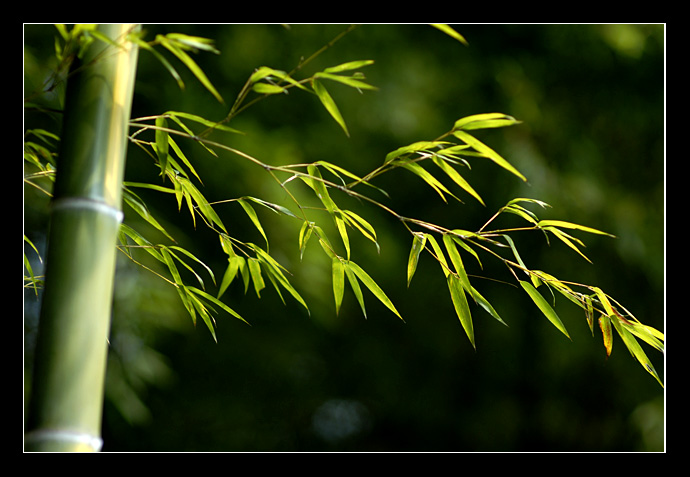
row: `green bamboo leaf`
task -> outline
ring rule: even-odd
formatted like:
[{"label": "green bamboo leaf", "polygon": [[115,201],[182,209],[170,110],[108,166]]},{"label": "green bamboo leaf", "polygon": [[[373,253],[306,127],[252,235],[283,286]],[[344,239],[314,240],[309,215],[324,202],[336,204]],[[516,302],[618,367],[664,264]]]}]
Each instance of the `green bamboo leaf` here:
[{"label": "green bamboo leaf", "polygon": [[150,224],[162,233],[168,238],[174,242],[175,241],[169,233],[164,228],[150,213],[144,202],[135,194],[124,187],[122,192],[123,200],[139,215]]},{"label": "green bamboo leaf", "polygon": [[476,303],[477,303],[488,313],[494,318],[498,321],[506,326],[508,326],[496,311],[492,305],[472,286],[470,292]]},{"label": "green bamboo leaf", "polygon": [[260,293],[265,287],[265,283],[261,271],[259,260],[251,258],[247,261],[249,272],[251,276],[257,296],[260,298]]},{"label": "green bamboo leaf", "polygon": [[522,268],[525,274],[529,275],[535,288],[538,288],[541,283],[538,278],[534,275],[529,273],[528,268],[524,263],[520,256],[516,247],[511,237],[504,234],[503,237],[509,245],[518,263]]},{"label": "green bamboo leaf", "polygon": [[455,130],[453,133],[456,137],[460,139],[477,151],[493,161],[500,166],[509,171],[526,182],[528,180],[520,172],[507,161],[492,149],[487,146],[466,132],[461,130]]},{"label": "green bamboo leaf", "polygon": [[419,177],[435,190],[446,203],[447,201],[444,194],[447,194],[460,201],[456,196],[449,191],[446,187],[424,168],[417,163],[409,162],[402,162],[401,166],[409,170]]},{"label": "green bamboo leaf", "polygon": [[159,247],[161,257],[168,268],[174,281],[176,285],[180,286],[184,286],[181,276],[173,260],[172,255],[169,251],[164,245]]},{"label": "green bamboo leaf", "polygon": [[313,223],[308,221],[304,221],[301,227],[299,234],[299,239],[298,239],[300,255],[300,261],[302,260],[305,249],[313,230]]},{"label": "green bamboo leaf", "polygon": [[224,104],[224,100],[212,84],[203,71],[186,52],[181,49],[176,42],[164,36],[158,35],[156,39],[160,40],[161,44],[177,57],[194,75],[215,98],[222,104]]},{"label": "green bamboo leaf", "polygon": [[448,285],[455,310],[466,333],[473,347],[476,349],[473,326],[472,319],[465,293],[464,286],[458,276],[451,274],[449,274],[447,278]]},{"label": "green bamboo leaf", "polygon": [[538,219],[534,213],[517,204],[513,204],[511,205],[506,205],[501,209],[501,213],[505,212],[517,215],[536,226]]},{"label": "green bamboo leaf", "polygon": [[415,273],[418,263],[419,257],[421,252],[424,248],[427,240],[426,235],[422,233],[413,233],[413,243],[410,252],[408,260],[407,271],[407,284],[408,288]]},{"label": "green bamboo leaf", "polygon": [[342,76],[325,72],[319,72],[314,75],[314,78],[322,79],[326,79],[338,82],[351,87],[359,89],[378,90],[378,88],[353,77]]},{"label": "green bamboo leaf", "polygon": [[486,113],[484,114],[479,114],[466,117],[457,120],[452,130],[470,130],[505,127],[521,123],[511,116],[500,113]]},{"label": "green bamboo leaf", "polygon": [[221,301],[204,291],[193,287],[185,287],[190,291],[200,296],[209,301],[214,305],[218,306],[227,313],[236,318],[244,322],[244,323],[249,324],[243,317],[231,308]]},{"label": "green bamboo leaf", "polygon": [[281,86],[273,84],[263,83],[257,83],[252,86],[252,90],[257,93],[262,94],[269,94],[267,95],[285,93],[285,88]]},{"label": "green bamboo leaf", "polygon": [[430,24],[434,27],[445,33],[455,39],[459,41],[465,45],[468,45],[466,39],[460,34],[447,24]]},{"label": "green bamboo leaf", "polygon": [[155,132],[155,149],[161,170],[161,175],[165,175],[168,163],[169,147],[169,134],[166,129],[167,127],[167,120],[164,116],[160,116],[155,119],[155,124],[157,128]]},{"label": "green bamboo leaf", "polygon": [[196,36],[192,36],[179,33],[170,33],[165,36],[170,39],[175,41],[183,48],[192,50],[199,49],[218,54],[221,53],[213,46],[214,40]]},{"label": "green bamboo leaf", "polygon": [[524,281],[520,281],[521,285],[540,310],[553,325],[570,339],[570,337],[566,329],[557,314],[542,295],[533,287],[531,283]]},{"label": "green bamboo leaf", "polygon": [[428,152],[440,146],[444,146],[452,143],[446,141],[420,141],[401,147],[387,154],[385,160],[385,165],[400,157],[413,153],[417,153],[422,151]]},{"label": "green bamboo leaf", "polygon": [[[363,295],[356,276],[351,267],[347,263],[343,263],[346,276],[356,298],[359,304],[365,319],[367,318],[366,310],[364,302]],[[334,259],[338,259],[338,257],[334,257]]]},{"label": "green bamboo leaf", "polygon": [[282,287],[287,291],[309,312],[309,308],[304,300],[301,296],[290,283],[283,271],[287,272],[287,270],[265,251],[259,247],[253,244],[248,244],[257,254],[257,258],[263,266],[277,291],[282,299],[282,295],[276,283]]},{"label": "green bamboo leaf", "polygon": [[314,79],[312,81],[312,88],[323,105],[329,113],[336,121],[339,124],[349,138],[349,132],[342,116],[336,104],[324,86],[318,80]]},{"label": "green bamboo leaf", "polygon": [[370,65],[374,63],[374,60],[358,60],[344,63],[336,66],[324,69],[324,72],[329,73],[336,73],[358,69],[362,67]]},{"label": "green bamboo leaf", "polygon": [[225,292],[236,276],[240,266],[240,262],[244,260],[243,257],[233,256],[228,259],[228,265],[225,272],[221,282],[217,296],[218,300]]},{"label": "green bamboo leaf", "polygon": [[255,83],[265,78],[270,78],[268,79],[276,78],[282,81],[285,81],[303,90],[308,91],[308,89],[299,82],[290,77],[285,71],[273,69],[273,68],[263,66],[259,68],[254,72],[250,78],[250,83]]},{"label": "green bamboo leaf", "polygon": [[432,159],[435,164],[458,185],[464,190],[474,197],[483,205],[485,204],[479,195],[463,177],[451,166],[440,157],[437,155],[433,155]]},{"label": "green bamboo leaf", "polygon": [[443,237],[443,241],[451,261],[455,269],[457,275],[464,289],[470,291],[472,287],[471,286],[460,255],[456,247],[456,243],[451,235],[445,234]]},{"label": "green bamboo leaf", "polygon": [[346,255],[348,261],[350,258],[350,244],[346,226],[341,212],[338,208],[333,215],[338,230],[346,250]]},{"label": "green bamboo leaf", "polygon": [[169,116],[187,132],[190,136],[194,136],[194,133],[178,118],[183,118],[200,124],[207,127],[232,133],[243,134],[242,132],[218,122],[208,120],[200,116],[190,113],[175,111],[168,111],[164,114]]},{"label": "green bamboo leaf", "polygon": [[181,185],[184,191],[194,200],[203,217],[210,223],[218,225],[226,234],[227,232],[220,218],[210,204],[196,187],[188,179],[178,176],[177,180]]},{"label": "green bamboo leaf", "polygon": [[215,285],[215,277],[213,272],[211,268],[205,264],[205,263],[195,256],[190,252],[178,246],[171,246],[168,248],[178,251],[182,253],[199,264],[205,269],[212,279],[212,280]]},{"label": "green bamboo leaf", "polygon": [[340,309],[344,293],[344,282],[345,268],[341,260],[337,257],[332,259],[332,282],[335,301],[336,310],[336,314],[338,314]]},{"label": "green bamboo leaf", "polygon": [[351,211],[347,210],[341,210],[343,217],[349,225],[353,226],[359,230],[362,235],[371,241],[375,244],[378,252],[380,253],[380,248],[378,243],[376,234],[375,230],[371,224],[367,221],[357,214]]},{"label": "green bamboo leaf", "polygon": [[244,197],[244,199],[252,201],[263,206],[272,211],[276,213],[281,213],[289,216],[295,218],[300,218],[291,211],[285,207],[264,200],[249,196]]},{"label": "green bamboo leaf", "polygon": [[376,283],[360,266],[353,262],[349,261],[344,265],[348,268],[351,269],[360,281],[388,308],[401,319],[403,319],[391,301]]},{"label": "green bamboo leaf", "polygon": [[457,234],[460,236],[454,235],[452,237],[456,244],[463,248],[466,251],[475,257],[480,267],[483,268],[481,261],[476,251],[471,248],[462,238],[465,231],[455,229],[450,231]]},{"label": "green bamboo leaf", "polygon": [[261,224],[255,211],[249,203],[243,199],[238,199],[237,201],[243,209],[254,225],[258,230],[264,239],[268,249],[268,239]]},{"label": "green bamboo leaf", "polygon": [[613,235],[593,228],[559,220],[541,220],[537,225],[540,227],[545,227],[549,226],[580,230],[591,233],[610,236],[611,237],[616,237]]},{"label": "green bamboo leaf", "polygon": [[571,241],[573,240],[577,240],[565,233],[558,229],[554,227],[548,226],[542,226],[541,228],[554,234],[555,236],[569,247],[574,250],[586,260],[591,263],[592,263],[590,259]]},{"label": "green bamboo leaf", "polygon": [[434,252],[434,255],[441,266],[441,267],[446,278],[450,273],[450,268],[449,268],[443,252],[441,248],[436,240],[433,236],[429,234],[425,234],[426,239],[431,245]]},{"label": "green bamboo leaf", "polygon": [[142,48],[154,55],[154,56],[168,71],[177,83],[179,88],[182,90],[186,87],[179,74],[166,58],[157,51],[150,45],[146,42],[137,37],[133,36],[132,41]]},{"label": "green bamboo leaf", "polygon": [[663,388],[664,386],[653,365],[635,338],[623,325],[618,319],[612,317],[611,321],[622,340],[632,355],[659,383]]}]

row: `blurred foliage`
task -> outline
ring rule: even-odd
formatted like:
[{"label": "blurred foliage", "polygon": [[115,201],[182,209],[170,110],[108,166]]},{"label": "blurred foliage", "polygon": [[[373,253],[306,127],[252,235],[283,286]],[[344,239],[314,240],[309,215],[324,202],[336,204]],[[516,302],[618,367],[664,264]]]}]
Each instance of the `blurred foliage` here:
[{"label": "blurred foliage", "polygon": [[[310,305],[311,317],[296,303],[283,304],[275,294],[265,293],[260,301],[233,284],[225,297],[253,326],[230,319],[219,319],[216,345],[204,328],[194,330],[173,289],[124,259],[118,271],[104,427],[105,451],[644,451],[664,448],[663,391],[616,341],[616,352],[607,360],[598,335],[593,338],[579,310],[562,300],[557,302],[572,343],[546,322],[522,291],[498,282],[484,293],[510,327],[476,318],[477,351],[472,350],[457,319],[436,265],[423,258],[408,291],[405,272],[410,242],[396,221],[371,209],[366,217],[377,229],[381,252],[364,239],[353,248],[354,260],[366,263],[406,319],[404,324],[372,300],[364,321],[354,298],[346,296],[338,316],[333,310],[330,269],[322,254],[308,249],[300,263],[297,239],[299,224],[271,213],[260,215],[274,254],[294,274],[293,283]],[[468,178],[487,204],[485,208],[468,199],[460,217],[448,217],[449,209],[430,188],[401,171],[383,176],[377,185],[388,191],[397,209],[437,224],[476,230],[500,207],[513,197],[532,197],[551,203],[554,216],[614,233],[618,238],[586,236],[588,263],[561,244],[525,235],[517,244],[525,263],[563,278],[602,287],[647,324],[664,331],[664,26],[654,25],[456,25],[469,47],[425,25],[359,25],[305,66],[305,74],[347,61],[372,58],[366,80],[380,89],[360,95],[345,87],[329,89],[348,124],[348,138],[315,98],[294,90],[255,104],[231,124],[247,134],[232,137],[230,145],[274,165],[327,160],[362,175],[380,165],[388,152],[414,141],[434,138],[461,116],[499,110],[524,121],[518,127],[484,132],[482,137],[528,177],[527,185],[490,165],[476,164]],[[342,25],[150,25],[145,38],[173,32],[212,38],[220,53],[194,56],[226,102],[230,104],[257,66],[289,71],[349,27]],[[221,120],[228,109],[183,70],[184,91],[153,56],[141,51],[133,109],[134,118],[174,110]],[[211,201],[254,194],[279,203],[286,198],[260,168],[229,154],[213,157],[193,143],[188,153],[204,182],[204,195]],[[226,267],[215,235],[193,227],[188,215],[178,213],[174,199],[141,191],[141,196],[178,240],[216,270]],[[25,25],[25,98],[58,66],[50,63],[55,32],[50,25]],[[38,191],[25,187],[24,233],[41,253],[46,224],[46,198]],[[155,180],[158,168],[134,146],[128,156],[127,181]],[[34,289],[25,291],[25,361],[30,366],[36,299]],[[256,229],[237,208],[219,208],[225,222],[257,242]],[[59,133],[59,114],[41,115],[26,111],[25,126]],[[482,276],[509,280],[506,270],[486,262]],[[40,98],[46,108],[59,109],[60,87]],[[664,380],[663,356],[649,355]],[[31,266],[38,276],[41,266],[37,259]]]}]

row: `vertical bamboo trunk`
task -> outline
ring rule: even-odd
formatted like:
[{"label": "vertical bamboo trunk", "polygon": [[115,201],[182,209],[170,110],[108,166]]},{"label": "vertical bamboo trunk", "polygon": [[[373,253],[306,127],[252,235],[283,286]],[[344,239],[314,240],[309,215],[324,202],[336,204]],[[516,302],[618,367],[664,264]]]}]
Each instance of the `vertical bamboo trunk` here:
[{"label": "vertical bamboo trunk", "polygon": [[25,451],[98,451],[101,447],[101,424],[107,351],[107,337],[109,333],[117,235],[121,219],[121,195],[128,127],[138,51],[135,45],[126,41],[126,35],[136,26],[131,24],[99,25],[99,31],[111,38],[119,47],[96,41],[91,44],[82,60],[73,66],[73,74],[68,80],[61,145],[48,242],[45,291],[42,306],[25,441]]}]

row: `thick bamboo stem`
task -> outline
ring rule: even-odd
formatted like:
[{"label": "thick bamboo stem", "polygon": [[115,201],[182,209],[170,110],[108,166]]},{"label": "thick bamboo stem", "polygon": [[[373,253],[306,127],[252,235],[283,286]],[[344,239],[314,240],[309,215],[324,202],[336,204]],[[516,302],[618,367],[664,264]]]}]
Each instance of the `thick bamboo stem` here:
[{"label": "thick bamboo stem", "polygon": [[134,44],[126,40],[126,35],[138,26],[129,24],[99,25],[99,30],[119,46],[94,41],[80,62],[76,61],[68,81],[63,128],[48,244],[45,289],[41,312],[25,444],[26,451],[99,451],[101,446],[101,424],[107,351],[107,338],[109,333],[117,235],[122,217],[121,195],[128,127],[138,51]]}]

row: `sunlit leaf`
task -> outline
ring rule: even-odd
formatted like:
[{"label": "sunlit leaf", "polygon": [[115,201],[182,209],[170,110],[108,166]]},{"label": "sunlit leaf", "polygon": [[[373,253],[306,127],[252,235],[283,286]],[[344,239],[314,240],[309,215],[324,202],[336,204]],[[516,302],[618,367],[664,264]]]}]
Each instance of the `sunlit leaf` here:
[{"label": "sunlit leaf", "polygon": [[464,329],[473,347],[476,349],[472,319],[465,293],[464,286],[458,276],[452,274],[448,274],[447,279],[448,285],[455,310]]},{"label": "sunlit leaf", "polygon": [[613,341],[611,322],[610,317],[606,315],[602,315],[599,319],[599,326],[602,333],[604,345],[605,346],[607,358],[610,357],[612,349]]},{"label": "sunlit leaf", "polygon": [[434,255],[439,263],[446,277],[450,274],[450,270],[446,261],[445,256],[441,248],[436,240],[433,236],[429,234],[425,234],[425,236],[432,247]]},{"label": "sunlit leaf", "polygon": [[456,137],[460,139],[477,151],[493,161],[500,166],[509,171],[526,182],[528,180],[520,172],[507,161],[492,149],[490,148],[480,141],[464,131],[460,130],[455,130],[453,133]]},{"label": "sunlit leaf", "polygon": [[324,69],[324,72],[329,73],[336,73],[353,70],[373,64],[375,60],[358,60],[344,63],[336,66]]},{"label": "sunlit leaf", "polygon": [[[354,294],[359,304],[365,319],[367,318],[366,310],[362,292],[359,283],[355,274],[352,269],[348,264],[344,263],[345,273],[347,277]],[[338,259],[335,256],[334,259]]]},{"label": "sunlit leaf", "polygon": [[299,232],[299,237],[298,241],[300,254],[300,260],[302,260],[305,249],[310,237],[311,237],[313,223],[308,221],[304,221]]},{"label": "sunlit leaf", "polygon": [[483,205],[485,205],[483,201],[479,195],[463,177],[450,165],[437,155],[433,155],[432,159],[435,164],[458,185],[464,190],[474,197]]},{"label": "sunlit leaf", "polygon": [[446,24],[430,24],[434,27],[445,33],[455,39],[468,46],[468,44],[464,37],[451,27]]},{"label": "sunlit leaf", "polygon": [[264,239],[266,244],[268,248],[268,239],[256,213],[252,206],[246,201],[242,199],[238,199],[237,203],[238,202],[243,209],[254,225],[258,230]]},{"label": "sunlit leaf", "polygon": [[345,269],[341,260],[337,257],[332,260],[332,283],[335,301],[336,313],[337,315],[340,309],[343,297],[344,291],[344,281]]},{"label": "sunlit leaf", "polygon": [[194,287],[185,287],[190,291],[204,298],[220,308],[232,316],[244,322],[245,323],[249,324],[244,318],[231,308],[224,303],[218,299],[207,293]]},{"label": "sunlit leaf", "polygon": [[273,84],[263,83],[257,83],[252,86],[252,90],[257,93],[262,94],[279,94],[285,92],[285,88],[281,86]]},{"label": "sunlit leaf", "polygon": [[225,292],[236,276],[240,266],[240,264],[244,259],[238,256],[233,256],[228,259],[228,265],[225,272],[221,282],[217,296],[220,299]]},{"label": "sunlit leaf", "polygon": [[593,228],[559,220],[541,220],[537,225],[540,227],[545,227],[549,226],[565,228],[574,229],[596,234],[606,235],[612,237],[616,237],[610,234]]},{"label": "sunlit leaf", "polygon": [[535,289],[531,283],[524,281],[520,281],[521,285],[540,310],[554,326],[569,338],[569,334],[561,321],[559,317],[543,296]]},{"label": "sunlit leaf", "polygon": [[622,340],[634,358],[638,360],[641,364],[659,383],[662,387],[664,386],[653,365],[635,338],[623,325],[619,320],[614,318],[611,321]]},{"label": "sunlit leaf", "polygon": [[418,164],[413,162],[402,162],[401,166],[411,171],[423,180],[436,191],[445,202],[447,202],[444,193],[449,195],[460,201],[454,194],[453,194],[439,181],[431,174]]},{"label": "sunlit leaf", "polygon": [[314,79],[312,81],[312,88],[323,105],[329,113],[341,127],[348,137],[350,136],[345,122],[335,102],[324,86],[318,80]]},{"label": "sunlit leaf", "polygon": [[420,141],[401,147],[388,153],[385,159],[385,164],[389,163],[397,158],[404,156],[408,154],[415,153],[422,151],[429,151],[440,146],[452,144],[446,141]]},{"label": "sunlit leaf", "polygon": [[346,267],[352,270],[357,277],[381,302],[401,319],[403,319],[391,301],[383,291],[376,283],[360,266],[351,261],[346,263]]},{"label": "sunlit leaf", "polygon": [[446,234],[442,238],[450,259],[453,264],[456,273],[464,289],[469,291],[472,288],[460,255],[456,247],[456,244],[451,235]]},{"label": "sunlit leaf", "polygon": [[541,228],[554,234],[555,236],[569,247],[574,250],[591,264],[591,260],[573,243],[573,240],[577,240],[565,233],[558,229],[554,227],[548,226],[542,226]]},{"label": "sunlit leaf", "polygon": [[260,297],[260,293],[265,287],[265,283],[262,275],[259,260],[252,258],[247,261],[248,267],[257,296]]},{"label": "sunlit leaf", "polygon": [[498,321],[506,326],[508,326],[496,311],[492,305],[472,286],[470,292],[476,303],[477,303],[488,313],[494,318]]},{"label": "sunlit leaf", "polygon": [[483,114],[478,114],[459,119],[455,124],[453,129],[471,130],[504,127],[521,123],[511,116],[500,113],[485,113]]},{"label": "sunlit leaf", "polygon": [[421,252],[424,248],[427,240],[426,235],[422,233],[413,233],[413,243],[410,252],[408,260],[407,271],[407,286],[409,286],[414,275],[418,264],[419,257]]},{"label": "sunlit leaf", "polygon": [[359,89],[378,90],[378,88],[362,81],[359,79],[352,77],[338,75],[325,72],[315,73],[314,78],[322,79],[326,79],[338,82],[351,87]]},{"label": "sunlit leaf", "polygon": [[155,123],[157,128],[155,132],[155,148],[161,170],[161,175],[164,175],[167,169],[169,149],[169,134],[167,130],[167,119],[162,116],[156,117]]}]

